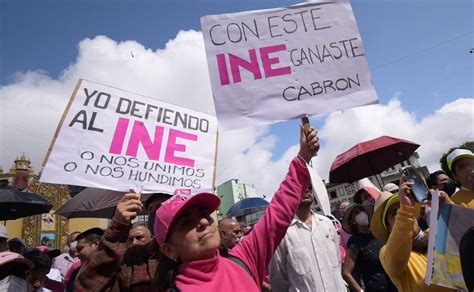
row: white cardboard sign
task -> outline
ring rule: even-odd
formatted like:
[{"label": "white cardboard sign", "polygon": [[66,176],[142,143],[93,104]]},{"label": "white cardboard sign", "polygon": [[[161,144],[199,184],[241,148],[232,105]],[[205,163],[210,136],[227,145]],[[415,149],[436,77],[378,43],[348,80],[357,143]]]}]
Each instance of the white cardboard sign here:
[{"label": "white cardboard sign", "polygon": [[371,78],[362,42],[350,3],[346,0],[319,1],[291,7],[206,16],[201,18],[201,25],[204,38],[208,65],[219,125],[224,131],[298,118],[305,114],[311,115],[378,103],[378,99]]},{"label": "white cardboard sign", "polygon": [[217,131],[217,122],[215,117],[210,115],[149,98],[133,93],[84,80],[79,80],[59,126],[45,161],[47,161],[41,175],[41,182],[76,185],[121,191],[127,191],[132,188],[141,190],[146,193],[159,191],[173,193],[175,189],[185,188],[203,191],[211,191],[213,186]]},{"label": "white cardboard sign", "polygon": [[313,193],[319,206],[321,209],[324,215],[331,215],[330,201],[329,198],[325,185],[321,178],[317,172],[310,164],[306,164],[308,170],[310,175],[312,187],[313,187]]}]

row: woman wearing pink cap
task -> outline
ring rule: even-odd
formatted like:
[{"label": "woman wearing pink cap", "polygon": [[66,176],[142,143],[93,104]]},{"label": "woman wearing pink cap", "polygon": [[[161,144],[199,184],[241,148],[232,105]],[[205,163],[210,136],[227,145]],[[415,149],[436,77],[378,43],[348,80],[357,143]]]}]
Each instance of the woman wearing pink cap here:
[{"label": "woman wearing pink cap", "polygon": [[166,258],[161,261],[162,271],[168,271],[159,274],[158,284],[164,289],[171,288],[172,291],[259,291],[267,267],[275,250],[284,236],[305,191],[310,186],[310,177],[305,165],[319,150],[317,131],[312,128],[305,134],[301,129],[300,140],[300,148],[298,156],[292,160],[286,177],[275,194],[265,214],[255,226],[252,232],[241,240],[230,252],[230,259],[220,256],[218,250],[220,239],[216,224],[209,214],[217,209],[220,203],[219,197],[209,193],[192,194],[180,191],[168,200],[157,210],[154,228],[157,242]]}]

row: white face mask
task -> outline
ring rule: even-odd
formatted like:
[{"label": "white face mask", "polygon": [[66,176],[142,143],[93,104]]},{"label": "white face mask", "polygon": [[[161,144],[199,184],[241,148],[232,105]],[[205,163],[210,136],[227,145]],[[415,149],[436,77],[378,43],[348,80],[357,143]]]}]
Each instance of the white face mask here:
[{"label": "white face mask", "polygon": [[363,212],[358,213],[355,218],[356,223],[361,226],[367,226],[369,225],[369,221],[368,216],[366,212],[362,211]]}]

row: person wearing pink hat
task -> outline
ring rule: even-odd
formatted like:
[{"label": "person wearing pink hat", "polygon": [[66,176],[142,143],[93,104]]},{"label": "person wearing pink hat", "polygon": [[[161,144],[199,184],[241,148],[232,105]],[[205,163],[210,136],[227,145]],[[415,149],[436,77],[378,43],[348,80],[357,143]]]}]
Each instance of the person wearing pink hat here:
[{"label": "person wearing pink hat", "polygon": [[27,291],[27,277],[30,271],[33,267],[33,263],[25,258],[21,255],[17,253],[9,251],[0,252],[0,291],[10,292],[23,291]]},{"label": "person wearing pink hat", "polygon": [[229,258],[223,257],[218,252],[220,238],[217,226],[210,214],[216,210],[220,203],[219,197],[210,193],[202,193],[194,194],[184,191],[178,192],[168,200],[163,203],[156,213],[155,226],[155,238],[165,256],[159,264],[166,265],[167,273],[160,273],[158,283],[160,289],[170,289],[176,291],[260,291],[267,267],[275,250],[285,235],[301,200],[310,183],[310,178],[306,165],[319,149],[319,139],[316,131],[312,128],[305,134],[301,128],[300,141],[300,148],[298,156],[292,160],[286,177],[275,194],[264,215],[254,227],[252,231],[239,242],[229,253]]}]

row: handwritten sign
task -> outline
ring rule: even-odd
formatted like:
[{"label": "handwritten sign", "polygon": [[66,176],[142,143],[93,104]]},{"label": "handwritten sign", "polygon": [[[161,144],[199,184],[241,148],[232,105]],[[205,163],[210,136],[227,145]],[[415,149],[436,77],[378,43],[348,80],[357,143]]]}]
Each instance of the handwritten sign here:
[{"label": "handwritten sign", "polygon": [[41,175],[41,182],[77,185],[122,191],[127,191],[131,188],[139,189],[145,192],[155,192],[159,191],[173,193],[175,189],[183,188],[206,191],[212,190],[215,161],[217,122],[214,116],[170,104],[129,92],[80,79],[71,98],[47,156],[47,161]]},{"label": "handwritten sign", "polygon": [[217,116],[221,128],[228,130],[298,118],[305,114],[311,115],[377,103],[378,99],[373,85],[361,39],[350,3],[345,0],[311,3],[285,8],[206,16],[201,18],[201,23]]}]

